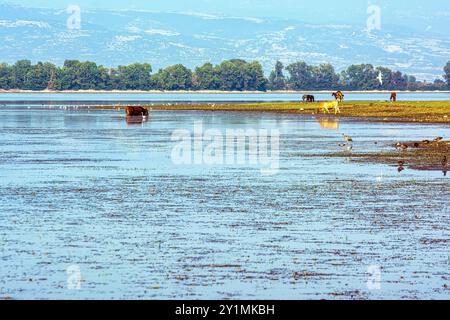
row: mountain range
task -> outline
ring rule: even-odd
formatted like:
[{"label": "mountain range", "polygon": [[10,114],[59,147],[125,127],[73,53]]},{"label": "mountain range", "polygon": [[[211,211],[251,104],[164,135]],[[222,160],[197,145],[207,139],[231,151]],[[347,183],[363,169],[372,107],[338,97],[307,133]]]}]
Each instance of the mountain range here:
[{"label": "mountain range", "polygon": [[237,58],[260,61],[267,75],[278,59],[286,64],[300,60],[311,64],[332,63],[339,72],[352,64],[365,63],[384,66],[414,75],[420,80],[432,81],[443,74],[442,68],[450,58],[450,37],[445,30],[418,28],[411,24],[399,26],[386,24],[379,30],[368,32],[365,25],[356,23],[313,23],[292,19],[224,16],[194,12],[168,12],[137,10],[119,10],[93,9],[80,11],[80,28],[71,29],[67,22],[74,12],[48,8],[35,8],[4,4],[0,6],[0,61],[12,63],[20,59],[29,59],[33,61],[49,61],[61,65],[65,59],[91,60],[109,67],[137,62],[149,62],[154,70],[178,63],[194,68],[206,62],[219,63],[225,59]]}]

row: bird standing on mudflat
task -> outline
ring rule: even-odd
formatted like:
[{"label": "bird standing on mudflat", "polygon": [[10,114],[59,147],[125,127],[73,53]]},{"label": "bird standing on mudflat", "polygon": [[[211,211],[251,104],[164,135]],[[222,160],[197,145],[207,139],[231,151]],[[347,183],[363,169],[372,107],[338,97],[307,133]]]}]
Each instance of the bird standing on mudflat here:
[{"label": "bird standing on mudflat", "polygon": [[403,143],[397,143],[396,146],[397,149],[406,150],[408,147],[409,146]]},{"label": "bird standing on mudflat", "polygon": [[343,139],[347,142],[353,142],[353,140],[350,136],[343,134],[342,133]]}]

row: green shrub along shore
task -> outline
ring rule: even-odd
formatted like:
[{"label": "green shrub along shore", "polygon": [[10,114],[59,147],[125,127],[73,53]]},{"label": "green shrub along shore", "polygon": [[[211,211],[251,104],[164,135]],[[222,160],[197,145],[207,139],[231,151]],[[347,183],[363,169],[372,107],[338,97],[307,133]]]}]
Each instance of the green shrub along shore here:
[{"label": "green shrub along shore", "polygon": [[88,61],[68,60],[60,67],[48,62],[39,62],[35,64],[28,60],[21,60],[12,65],[0,62],[0,90],[56,90],[60,91],[71,90],[168,90],[172,91],[185,90],[253,91],[282,90],[310,91],[317,90],[448,90],[450,86],[450,60],[444,68],[442,79],[437,79],[432,83],[419,81],[412,75],[403,74],[385,67],[375,67],[370,64],[351,65],[344,71],[337,73],[331,64],[310,65],[302,61],[292,63],[286,66],[278,61],[269,76],[265,77],[261,64],[256,61],[249,62],[239,59],[225,60],[218,65],[207,63],[192,70],[180,64],[173,65],[154,73],[151,65],[147,63],[138,63],[110,68]]}]

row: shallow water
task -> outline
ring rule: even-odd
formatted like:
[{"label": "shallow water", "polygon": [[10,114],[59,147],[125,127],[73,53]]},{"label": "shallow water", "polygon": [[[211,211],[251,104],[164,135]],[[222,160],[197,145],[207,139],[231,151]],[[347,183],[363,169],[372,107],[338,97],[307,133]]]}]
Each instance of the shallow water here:
[{"label": "shallow water", "polygon": [[[399,124],[341,121],[297,115],[219,112],[152,112],[150,122],[139,125],[127,125],[122,114],[116,111],[54,110],[0,108],[0,297],[24,298],[179,299],[222,298],[247,299],[336,299],[449,298],[450,272],[450,180],[440,172],[404,171],[399,174],[394,166],[357,164],[346,158],[327,158],[319,155],[340,151],[341,133],[354,137],[354,152],[384,149],[392,141],[431,138],[437,136],[450,137],[450,127],[442,125]],[[279,129],[280,133],[279,172],[263,176],[260,165],[175,165],[170,158],[175,142],[170,140],[175,129],[186,129],[192,132],[196,121],[202,121],[204,129],[213,128],[223,132],[230,128]],[[81,272],[81,288],[75,291],[68,286],[74,268]],[[368,286],[373,268],[380,271],[379,289]]]},{"label": "shallow water", "polygon": [[[113,104],[121,103],[123,104],[136,102],[149,104],[156,103],[170,103],[229,102],[250,102],[299,101],[303,95],[299,93],[218,93],[213,94],[201,93],[7,93],[0,93],[0,106],[9,104],[26,105],[69,104]],[[450,93],[444,92],[398,92],[398,101],[419,101],[450,100]],[[345,97],[346,101],[385,101],[390,99],[389,93],[345,93]],[[316,101],[332,100],[331,93],[313,92],[315,96]]]}]

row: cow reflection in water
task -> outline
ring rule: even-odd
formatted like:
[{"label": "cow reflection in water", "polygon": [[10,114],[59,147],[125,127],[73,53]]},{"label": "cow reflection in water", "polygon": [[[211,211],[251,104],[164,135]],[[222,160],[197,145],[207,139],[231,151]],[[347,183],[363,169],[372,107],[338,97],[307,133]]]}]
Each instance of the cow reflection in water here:
[{"label": "cow reflection in water", "polygon": [[322,129],[331,130],[338,130],[339,128],[339,120],[338,118],[324,117],[316,117],[316,120],[319,124]]},{"label": "cow reflection in water", "polygon": [[129,106],[125,108],[126,114],[126,119],[127,123],[142,123],[148,121],[149,116],[149,112],[147,108],[142,107],[138,106]]}]

